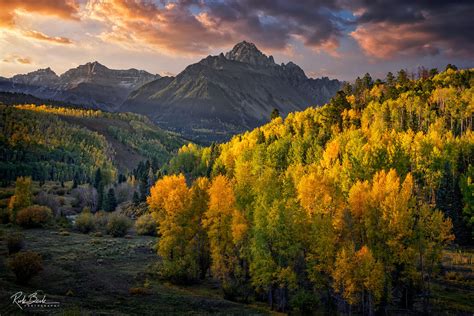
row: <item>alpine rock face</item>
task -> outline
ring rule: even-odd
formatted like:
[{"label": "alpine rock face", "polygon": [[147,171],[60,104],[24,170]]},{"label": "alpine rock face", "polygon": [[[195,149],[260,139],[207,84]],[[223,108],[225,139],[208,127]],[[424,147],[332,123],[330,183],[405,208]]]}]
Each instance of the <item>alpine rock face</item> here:
[{"label": "alpine rock face", "polygon": [[130,92],[151,81],[158,79],[160,75],[153,75],[145,71],[136,69],[120,70],[110,69],[97,62],[91,62],[69,70],[60,76],[49,68],[39,70],[26,74],[16,75],[9,79],[0,79],[0,90],[4,91],[30,94],[38,98],[62,101],[80,105],[84,107],[91,107],[109,110],[114,110],[126,99]]},{"label": "alpine rock face", "polygon": [[141,113],[147,115],[161,127],[181,133],[185,137],[204,143],[229,139],[233,135],[251,129],[268,121],[274,107],[283,115],[309,107],[326,103],[340,88],[341,82],[327,78],[315,79],[308,78],[300,67],[291,62],[280,65],[276,64],[272,56],[267,57],[253,44],[245,41],[237,44],[230,52],[216,56],[209,56],[197,63],[189,66],[175,77],[163,77],[144,85],[131,93],[119,110]]}]

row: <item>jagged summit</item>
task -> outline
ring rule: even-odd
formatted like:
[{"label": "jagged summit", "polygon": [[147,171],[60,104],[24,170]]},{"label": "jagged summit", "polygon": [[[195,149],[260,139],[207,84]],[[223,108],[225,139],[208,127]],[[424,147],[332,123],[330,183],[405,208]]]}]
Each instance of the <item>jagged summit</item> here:
[{"label": "jagged summit", "polygon": [[68,70],[59,76],[50,68],[40,69],[26,74],[16,75],[11,78],[6,80],[1,88],[3,91],[27,93],[39,98],[50,99],[101,108],[108,110],[112,110],[118,107],[127,97],[131,91],[147,83],[160,78],[160,76],[151,74],[145,71],[136,69],[120,70],[111,69],[96,61],[91,61]]},{"label": "jagged summit", "polygon": [[19,74],[12,77],[11,80],[16,83],[31,85],[39,85],[50,86],[56,84],[59,79],[58,75],[49,67],[47,68],[41,69],[25,74]]},{"label": "jagged summit", "polygon": [[33,71],[26,74],[23,74],[15,75],[13,78],[21,76],[35,75],[39,74],[44,75],[52,75],[57,76],[55,72],[49,67],[45,68],[44,68]]},{"label": "jagged summit", "polygon": [[274,66],[276,65],[274,61],[273,56],[268,57],[264,54],[257,48],[255,44],[245,41],[236,44],[233,49],[225,54],[225,59],[232,60],[259,66]]},{"label": "jagged summit", "polygon": [[88,73],[89,75],[93,75],[98,72],[107,71],[111,70],[110,69],[97,61],[92,61],[94,62],[87,62],[87,63],[83,65],[79,65],[78,67],[68,70],[71,71],[84,71]]},{"label": "jagged summit", "polygon": [[119,110],[129,112],[135,112],[147,115],[162,127],[177,132],[194,141],[205,143],[229,139],[232,135],[246,131],[267,122],[271,112],[276,107],[283,116],[291,112],[302,110],[313,105],[324,104],[336,93],[340,86],[340,81],[325,79],[308,79],[302,69],[297,65],[291,62],[279,65],[275,63],[273,57],[268,57],[257,48],[255,44],[244,41],[235,45],[229,52],[215,56],[208,56],[200,61],[189,66],[175,77],[161,78],[143,86],[130,94]]}]

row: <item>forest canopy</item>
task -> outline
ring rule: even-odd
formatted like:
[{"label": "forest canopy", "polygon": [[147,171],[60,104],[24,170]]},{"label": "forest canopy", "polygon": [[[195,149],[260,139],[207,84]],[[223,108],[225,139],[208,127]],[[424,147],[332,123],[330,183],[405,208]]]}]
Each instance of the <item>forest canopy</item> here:
[{"label": "forest canopy", "polygon": [[[289,114],[285,119],[275,116],[268,124],[233,138],[227,143],[204,148],[194,145],[183,146],[167,167],[169,175],[156,182],[147,200],[163,236],[169,236],[170,229],[176,232],[191,230],[190,234],[180,233],[178,238],[159,240],[159,250],[167,276],[176,279],[198,279],[199,270],[210,266],[213,277],[217,278],[228,297],[248,298],[251,293],[267,297],[271,306],[279,310],[304,307],[321,301],[334,305],[347,304],[366,314],[392,302],[410,309],[418,293],[427,298],[429,280],[437,273],[442,249],[455,239],[459,243],[472,243],[473,224],[474,94],[474,69],[458,70],[449,67],[445,72],[423,71],[415,81],[403,70],[395,76],[389,72],[384,80],[373,80],[369,74],[347,85],[325,106]],[[201,236],[199,248],[194,247],[196,233],[202,236],[202,230],[206,231],[208,240]],[[195,194],[197,189],[208,193]]]},{"label": "forest canopy", "polygon": [[19,176],[31,176],[36,181],[69,181],[75,178],[81,182],[92,181],[95,171],[100,167],[106,182],[114,181],[119,172],[131,171],[142,160],[155,160],[160,164],[166,163],[174,152],[186,142],[176,135],[160,129],[143,116],[129,113],[111,113],[98,110],[30,105],[5,106],[0,104],[0,178],[7,183],[14,180]]}]

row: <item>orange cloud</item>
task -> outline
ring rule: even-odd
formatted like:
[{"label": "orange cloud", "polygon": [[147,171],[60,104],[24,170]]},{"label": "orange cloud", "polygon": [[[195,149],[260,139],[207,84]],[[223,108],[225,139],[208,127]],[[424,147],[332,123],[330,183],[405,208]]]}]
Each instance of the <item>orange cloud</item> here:
[{"label": "orange cloud", "polygon": [[51,37],[43,33],[37,31],[31,30],[33,31],[24,31],[23,33],[25,36],[39,40],[51,42],[58,44],[72,44],[72,42],[69,38],[61,37]]},{"label": "orange cloud", "polygon": [[24,57],[14,54],[8,54],[10,55],[6,55],[3,59],[3,62],[8,63],[29,64],[32,64],[31,58],[29,57]]},{"label": "orange cloud", "polygon": [[433,54],[438,53],[438,49],[431,44],[437,41],[433,34],[417,29],[416,25],[408,24],[395,25],[391,23],[373,23],[357,27],[357,29],[349,34],[358,42],[362,49],[367,55],[382,59],[390,59],[398,55]]},{"label": "orange cloud", "polygon": [[0,0],[0,28],[8,29],[26,37],[58,44],[70,44],[73,42],[69,39],[64,37],[55,37],[49,36],[41,32],[33,30],[26,30],[21,27],[21,21],[19,21],[18,13],[24,12],[59,17],[59,18],[71,20],[78,20],[77,14],[79,10],[79,6],[76,2],[76,0]]},{"label": "orange cloud", "polygon": [[16,23],[15,19],[17,11],[23,11],[59,17],[65,19],[78,19],[76,15],[78,13],[79,7],[75,0],[0,0],[0,27],[14,27]]},{"label": "orange cloud", "polygon": [[128,48],[136,48],[141,45],[150,47],[173,54],[177,53],[192,55],[208,52],[210,47],[228,45],[234,42],[233,36],[212,27],[211,22],[205,16],[192,14],[187,7],[170,3],[163,7],[159,7],[150,2],[119,0],[102,1],[98,0],[90,0],[87,6],[87,16],[93,19],[102,21],[109,29],[100,35],[103,40],[120,44]]}]

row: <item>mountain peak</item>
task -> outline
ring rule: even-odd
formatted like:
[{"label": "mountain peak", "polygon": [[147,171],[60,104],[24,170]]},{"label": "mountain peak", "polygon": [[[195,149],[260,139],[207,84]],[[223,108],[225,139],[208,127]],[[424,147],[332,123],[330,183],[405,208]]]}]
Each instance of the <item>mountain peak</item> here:
[{"label": "mountain peak", "polygon": [[101,64],[97,61],[92,61],[94,62],[89,62],[86,64],[95,65],[104,66]]},{"label": "mountain peak", "polygon": [[244,41],[238,43],[234,46],[233,50],[242,49],[246,49],[254,51],[261,53],[261,51],[257,48],[255,44],[251,42],[248,42],[244,40]]},{"label": "mountain peak", "polygon": [[[108,70],[108,68],[97,61],[93,61],[95,62],[89,62],[83,66],[88,68],[93,72],[97,70]],[[80,65],[79,67],[81,67]]]},{"label": "mountain peak", "polygon": [[50,86],[56,83],[59,77],[57,75],[50,67],[41,69],[25,74],[19,74],[12,77],[11,80],[16,83],[19,83],[31,85],[39,85]]},{"label": "mountain peak", "polygon": [[272,56],[268,57],[264,54],[257,48],[255,44],[245,41],[236,44],[233,49],[225,54],[225,59],[232,60],[259,66],[271,66],[276,65],[274,61]]}]

